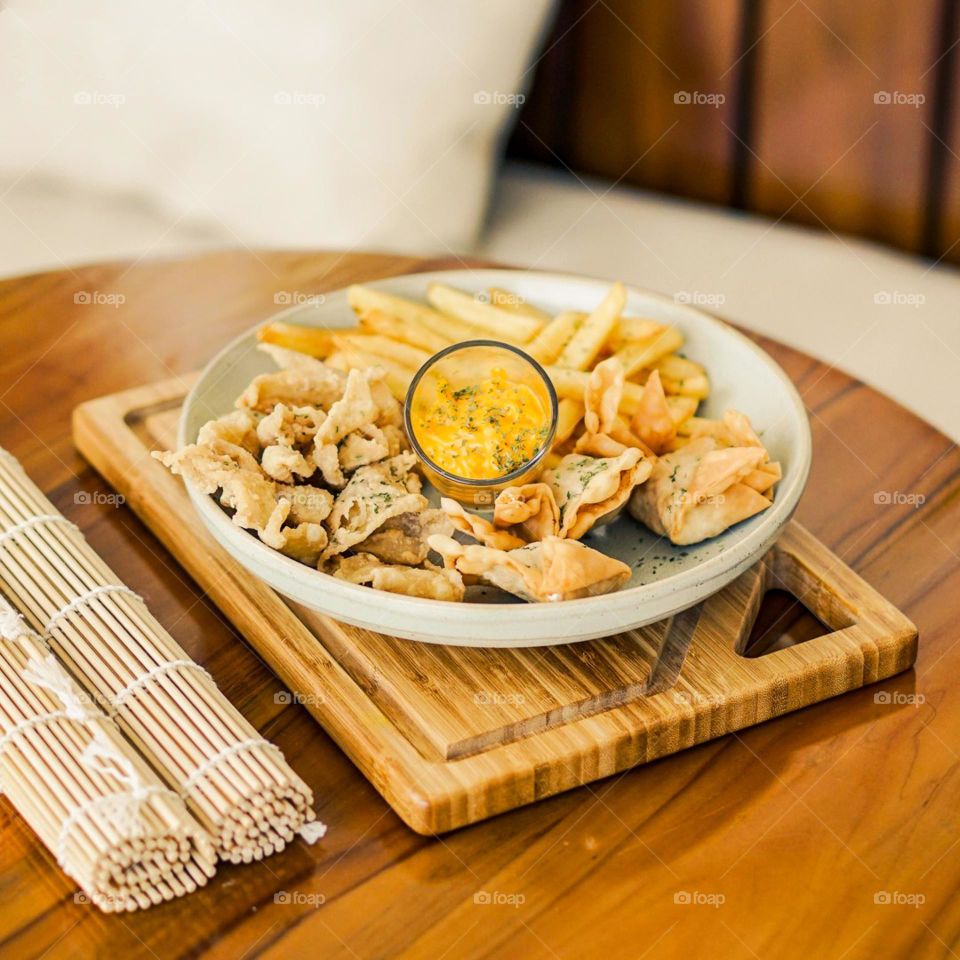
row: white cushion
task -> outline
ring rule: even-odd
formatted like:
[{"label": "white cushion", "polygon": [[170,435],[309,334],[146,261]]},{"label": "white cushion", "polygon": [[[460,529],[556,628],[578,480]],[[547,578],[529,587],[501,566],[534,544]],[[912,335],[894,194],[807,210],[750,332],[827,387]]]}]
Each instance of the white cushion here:
[{"label": "white cushion", "polygon": [[[26,175],[154,203],[168,223],[178,218],[224,233],[236,244],[289,247],[356,246],[433,253],[464,249],[475,240],[486,207],[496,149],[504,120],[514,113],[526,66],[545,23],[552,0],[437,3],[433,0],[365,0],[361,3],[263,2],[236,0],[228,4],[97,0],[78,5],[15,0],[5,5],[0,44],[0,126],[5,132],[0,171],[8,183]],[[27,221],[40,240],[54,248],[58,240]]]},{"label": "white cushion", "polygon": [[[911,409],[960,442],[960,405],[957,401],[957,371],[960,360],[960,272],[866,242],[632,189],[516,164],[503,171],[481,254],[506,263],[620,279],[685,299],[751,329],[791,345],[856,376]],[[866,452],[851,450],[851,465]]]}]

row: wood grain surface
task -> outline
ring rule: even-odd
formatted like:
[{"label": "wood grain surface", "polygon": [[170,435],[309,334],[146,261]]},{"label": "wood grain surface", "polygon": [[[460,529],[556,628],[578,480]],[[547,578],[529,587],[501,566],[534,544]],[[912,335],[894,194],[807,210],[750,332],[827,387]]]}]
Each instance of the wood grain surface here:
[{"label": "wood grain surface", "polygon": [[[794,520],[761,562],[706,601],[658,624],[588,643],[506,651],[419,644],[342,624],[280,597],[223,551],[203,526],[182,523],[193,510],[184,486],[149,455],[152,450],[174,450],[183,388],[173,379],[96,399],[74,409],[73,428],[76,447],[140,517],[289,688],[294,701],[306,707],[410,827],[423,835],[447,832],[894,675],[913,665],[917,647],[915,626]],[[809,642],[753,658],[741,656],[767,591],[775,587],[801,600],[823,627]],[[666,555],[653,555],[653,562],[670,563]]]},{"label": "wood grain surface", "polygon": [[0,439],[90,540],[257,727],[277,742],[319,796],[318,813],[332,828],[316,848],[297,847],[258,865],[223,869],[208,890],[142,915],[107,917],[74,900],[74,888],[7,803],[0,800],[0,955],[14,957],[579,957],[948,957],[959,945],[960,702],[953,689],[960,664],[956,616],[960,587],[960,455],[948,440],[908,412],[837,371],[776,344],[764,343],[798,385],[811,414],[815,467],[797,518],[919,626],[921,642],[916,671],[436,839],[412,833],[301,707],[291,702],[272,675],[158,543],[75,452],[70,439],[70,410],[85,399],[197,369],[223,341],[273,311],[278,293],[311,293],[390,273],[446,265],[385,256],[227,253],[184,262],[105,265],[0,282]]}]

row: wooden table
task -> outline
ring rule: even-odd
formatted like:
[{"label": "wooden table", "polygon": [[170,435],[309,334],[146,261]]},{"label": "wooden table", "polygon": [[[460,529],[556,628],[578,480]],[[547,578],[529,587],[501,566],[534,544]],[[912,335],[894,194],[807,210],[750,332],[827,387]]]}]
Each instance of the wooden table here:
[{"label": "wooden table", "polygon": [[921,639],[917,671],[438,839],[419,837],[406,828],[301,707],[277,699],[278,683],[152,537],[73,450],[69,412],[84,399],[198,368],[224,341],[275,310],[276,302],[392,273],[460,264],[385,256],[228,253],[181,262],[104,265],[0,282],[0,444],[8,448],[180,641],[314,788],[329,837],[313,848],[299,845],[259,865],[223,868],[205,891],[143,914],[107,916],[74,899],[74,887],[6,802],[0,800],[0,955],[60,957],[386,957],[812,957],[824,958],[945,957],[960,952],[960,698],[953,693],[960,664],[960,455],[952,443],[904,409],[837,371],[775,343],[761,341],[794,378],[811,413],[815,450],[813,473],[798,518],[916,622]]}]

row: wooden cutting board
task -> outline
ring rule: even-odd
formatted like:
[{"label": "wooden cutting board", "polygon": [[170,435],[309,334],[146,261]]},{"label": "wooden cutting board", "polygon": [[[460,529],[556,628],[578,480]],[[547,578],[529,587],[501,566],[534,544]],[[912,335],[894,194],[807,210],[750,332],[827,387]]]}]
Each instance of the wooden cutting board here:
[{"label": "wooden cutting board", "polygon": [[[704,603],[667,621],[607,639],[558,647],[492,651],[417,644],[341,624],[284,600],[229,557],[203,529],[180,482],[149,456],[150,450],[173,447],[177,419],[190,378],[178,378],[86,402],[74,411],[73,432],[77,448],[110,482],[287,685],[292,700],[303,704],[411,828],[422,834],[441,833],[612,774],[893,675],[912,666],[917,654],[917,631],[911,622],[799,525],[791,522],[773,550],[753,568]],[[791,592],[829,631],[794,645],[776,644],[760,657],[746,646],[766,592],[773,589]]]}]

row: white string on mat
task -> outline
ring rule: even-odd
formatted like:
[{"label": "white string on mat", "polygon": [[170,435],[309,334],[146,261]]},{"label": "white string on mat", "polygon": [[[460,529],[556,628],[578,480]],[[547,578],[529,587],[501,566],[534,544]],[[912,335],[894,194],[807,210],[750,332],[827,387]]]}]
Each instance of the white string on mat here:
[{"label": "white string on mat", "polygon": [[63,703],[68,718],[83,721],[100,714],[93,708],[89,698],[75,683],[59,662],[51,653],[41,659],[30,657],[21,675],[26,681],[49,691]]},{"label": "white string on mat", "polygon": [[276,752],[283,759],[282,753],[276,745],[262,738],[250,738],[225,748],[198,766],[183,783],[181,796],[185,795],[192,787],[214,767],[223,760],[242,752],[254,749],[261,746],[268,748]]},{"label": "white string on mat", "polygon": [[30,729],[61,719],[75,719],[65,710],[57,710],[24,719],[9,729],[0,739],[0,753],[20,734]]},{"label": "white string on mat", "polygon": [[210,674],[200,665],[190,659],[179,659],[161,663],[132,681],[110,699],[115,711],[123,706],[126,700],[153,680],[158,678],[173,670],[192,669],[210,678]]},{"label": "white string on mat", "polygon": [[26,636],[33,638],[37,638],[36,634],[27,624],[23,616],[3,601],[0,605],[0,636],[5,640],[14,641]]},{"label": "white string on mat", "polygon": [[318,820],[314,820],[305,822],[298,832],[299,837],[309,845],[313,845],[327,834],[327,825]]},{"label": "white string on mat", "polygon": [[101,596],[117,593],[126,595],[138,601],[142,601],[141,597],[124,584],[108,584],[97,586],[74,598],[54,613],[47,623],[45,632],[49,632],[57,626],[60,621],[93,600]]},{"label": "white string on mat", "polygon": [[79,528],[65,517],[58,514],[43,514],[33,516],[5,530],[0,532],[0,545],[13,538],[19,534],[39,525],[57,523],[62,524],[79,532]]},{"label": "white string on mat", "polygon": [[0,447],[0,461],[4,461],[22,470],[22,466],[16,457],[4,448]]}]

